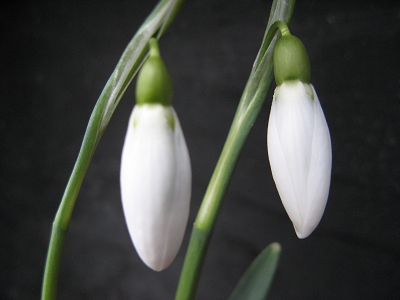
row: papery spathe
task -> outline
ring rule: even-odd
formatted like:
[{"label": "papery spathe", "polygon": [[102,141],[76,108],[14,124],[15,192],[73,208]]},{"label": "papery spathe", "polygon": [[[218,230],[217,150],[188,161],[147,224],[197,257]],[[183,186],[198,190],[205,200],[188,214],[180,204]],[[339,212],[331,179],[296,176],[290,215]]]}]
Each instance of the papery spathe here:
[{"label": "papery spathe", "polygon": [[122,154],[120,179],[123,208],[129,232],[135,247],[140,257],[150,268],[159,271],[168,267],[175,257],[181,245],[187,222],[189,213],[191,190],[191,169],[189,155],[180,124],[174,109],[170,106],[164,106],[160,104],[144,104],[135,106],[130,118]]},{"label": "papery spathe", "polygon": [[304,238],[310,235],[317,226],[321,219],[326,205],[329,192],[332,159],[330,133],[317,95],[312,85],[303,83],[298,81],[286,81],[276,88],[270,114],[267,137],[268,153],[273,177],[283,204],[294,226],[298,238]]}]

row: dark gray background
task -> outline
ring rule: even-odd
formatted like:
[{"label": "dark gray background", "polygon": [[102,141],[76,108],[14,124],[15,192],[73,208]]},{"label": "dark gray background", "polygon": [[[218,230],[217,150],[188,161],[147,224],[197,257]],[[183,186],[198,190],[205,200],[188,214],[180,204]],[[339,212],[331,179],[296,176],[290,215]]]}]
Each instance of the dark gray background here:
[{"label": "dark gray background", "polygon": [[[398,1],[342,1],[298,0],[291,25],[291,32],[301,38],[309,51],[312,69],[312,80],[324,109],[331,132],[333,148],[333,169],[330,196],[324,217],[315,232],[305,240],[298,240],[280,201],[270,173],[265,144],[265,132],[274,85],[246,144],[228,192],[210,245],[198,291],[198,299],[226,299],[247,266],[264,247],[275,240],[282,244],[282,256],[269,299],[400,299],[400,73],[400,5]],[[126,45],[157,1],[101,1],[18,1],[1,6],[0,144],[1,148],[0,215],[0,299],[38,299],[51,224],[78,152],[88,119],[96,100]],[[188,1],[160,43],[162,55],[172,75],[174,84],[174,105],[180,117],[192,159],[193,175],[193,194],[189,232],[218,156],[262,38],[272,1]],[[118,108],[98,148],[78,198],[64,252],[59,282],[59,299],[172,299],[174,294],[188,240],[187,234],[177,258],[167,270],[157,274],[143,265],[131,244],[122,214],[118,179],[121,149],[129,115],[134,103],[134,90],[132,86]]]}]

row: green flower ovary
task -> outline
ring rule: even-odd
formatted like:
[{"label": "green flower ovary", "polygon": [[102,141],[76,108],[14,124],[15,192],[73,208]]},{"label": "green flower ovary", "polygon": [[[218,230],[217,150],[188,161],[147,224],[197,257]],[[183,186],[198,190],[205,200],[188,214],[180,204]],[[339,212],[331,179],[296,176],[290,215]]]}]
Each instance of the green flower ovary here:
[{"label": "green flower ovary", "polygon": [[157,41],[156,39],[150,39],[150,56],[143,65],[138,76],[136,88],[136,101],[138,105],[145,104],[161,104],[165,106],[171,105],[172,91],[172,84],[170,76],[166,67],[160,56]]},{"label": "green flower ovary", "polygon": [[310,71],[310,64],[308,54],[304,45],[297,37],[289,34],[281,37],[277,42],[274,51],[274,72],[276,84],[279,86],[285,81],[295,80],[299,80],[306,84],[310,83],[311,72]]}]

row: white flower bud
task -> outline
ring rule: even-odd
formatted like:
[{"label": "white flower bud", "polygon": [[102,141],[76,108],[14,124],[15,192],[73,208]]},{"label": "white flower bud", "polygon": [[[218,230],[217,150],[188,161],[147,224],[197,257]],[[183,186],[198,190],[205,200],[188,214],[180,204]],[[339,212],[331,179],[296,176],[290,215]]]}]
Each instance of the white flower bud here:
[{"label": "white flower bud", "polygon": [[181,245],[187,223],[189,213],[191,190],[191,169],[188,151],[177,115],[172,107],[159,104],[143,104],[135,106],[130,118],[122,154],[120,181],[123,208],[129,232],[136,250],[143,261],[152,269],[160,271],[168,267],[175,257]]},{"label": "white flower bud", "polygon": [[285,81],[276,88],[270,114],[267,136],[268,153],[273,177],[283,204],[294,226],[298,238],[304,238],[310,235],[317,226],[324,212],[328,197],[330,184],[332,159],[330,133],[317,95],[312,85],[297,81]]}]

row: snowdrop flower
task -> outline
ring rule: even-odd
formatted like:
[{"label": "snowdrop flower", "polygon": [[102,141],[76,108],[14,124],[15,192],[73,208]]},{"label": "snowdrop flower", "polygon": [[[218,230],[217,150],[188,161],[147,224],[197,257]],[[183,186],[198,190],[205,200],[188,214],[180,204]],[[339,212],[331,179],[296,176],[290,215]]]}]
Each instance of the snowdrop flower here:
[{"label": "snowdrop flower", "polygon": [[273,177],[283,204],[294,226],[297,236],[302,239],[310,235],[319,223],[325,209],[329,192],[332,160],[330,135],[326,120],[317,95],[314,88],[309,82],[310,76],[308,56],[304,46],[299,39],[290,35],[281,37],[276,46],[274,56],[275,77],[278,85],[275,91],[269,119],[267,135],[267,144],[270,163]]},{"label": "snowdrop flower", "polygon": [[176,256],[182,242],[188,218],[191,192],[191,170],[189,154],[178,118],[170,103],[171,90],[171,83],[166,69],[159,56],[157,44],[152,40],[150,57],[143,66],[137,82],[137,103],[132,112],[129,123],[122,154],[120,180],[123,209],[129,232],[137,252],[146,265],[155,270],[160,271],[168,267]]}]

